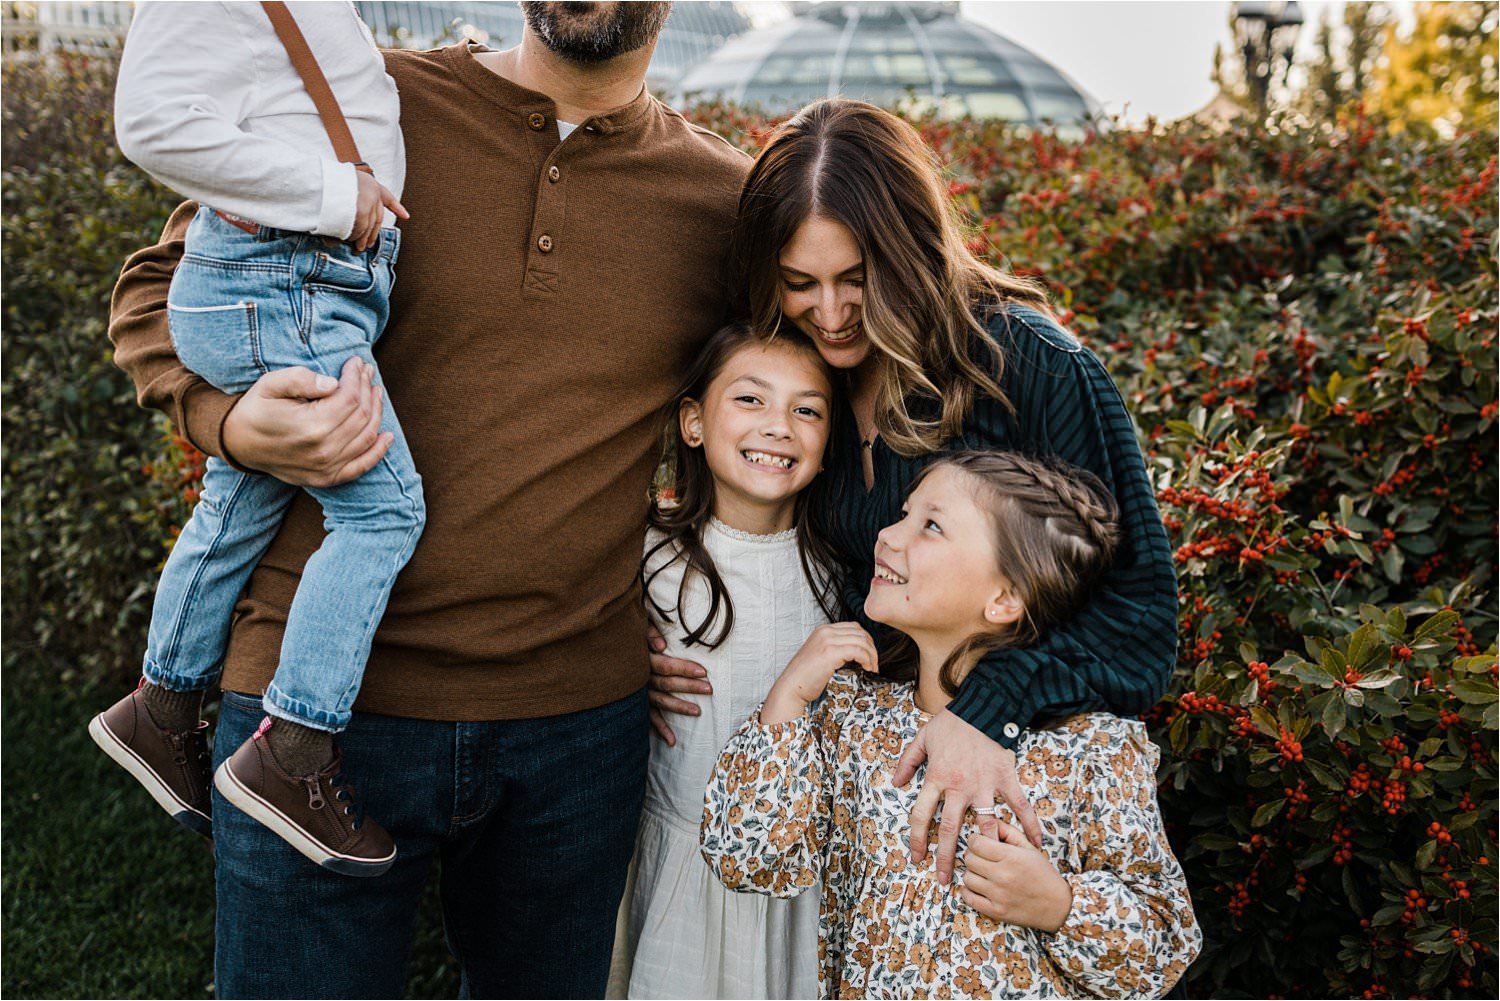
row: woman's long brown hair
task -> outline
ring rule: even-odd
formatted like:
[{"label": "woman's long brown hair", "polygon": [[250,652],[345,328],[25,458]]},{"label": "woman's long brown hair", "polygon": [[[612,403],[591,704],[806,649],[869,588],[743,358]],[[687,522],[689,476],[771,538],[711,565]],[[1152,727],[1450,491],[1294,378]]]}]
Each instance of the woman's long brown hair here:
[{"label": "woman's long brown hair", "polygon": [[862,314],[864,330],[881,359],[875,421],[882,437],[895,452],[908,457],[931,453],[959,435],[979,392],[1012,409],[999,384],[1004,355],[986,325],[1004,302],[1018,302],[1048,312],[1045,294],[1038,283],[1015,277],[982,262],[969,251],[933,154],[910,124],[872,105],[847,99],[827,99],[810,104],[774,130],[742,189],[731,254],[737,294],[758,330],[782,331],[780,253],[802,223],[813,216],[839,222],[849,229],[862,255],[865,278]]},{"label": "woman's long brown hair", "polygon": [[[770,341],[749,323],[741,321],[722,328],[709,339],[688,372],[678,393],[663,411],[664,437],[671,451],[671,483],[676,503],[664,505],[660,496],[653,498],[648,521],[664,537],[647,550],[640,567],[645,598],[662,623],[677,621],[685,631],[684,643],[714,649],[728,637],[734,625],[734,605],[702,537],[714,509],[714,480],[703,449],[690,447],[681,440],[679,414],[685,400],[702,401],[711,383],[739,350]],[[826,476],[820,474],[795,499],[793,519],[802,569],[817,601],[831,620],[839,618],[836,559],[830,544],[816,529],[812,512],[831,507]],[[680,559],[686,564],[674,609],[664,608],[651,595],[650,586],[655,577]],[[686,622],[683,597],[694,573],[701,575],[709,589],[709,608],[701,623]],[[830,442],[845,407],[836,395],[830,402]],[[779,341],[801,348],[822,364],[813,346],[803,338],[797,342]],[[653,559],[664,551],[670,557],[652,568]]]}]

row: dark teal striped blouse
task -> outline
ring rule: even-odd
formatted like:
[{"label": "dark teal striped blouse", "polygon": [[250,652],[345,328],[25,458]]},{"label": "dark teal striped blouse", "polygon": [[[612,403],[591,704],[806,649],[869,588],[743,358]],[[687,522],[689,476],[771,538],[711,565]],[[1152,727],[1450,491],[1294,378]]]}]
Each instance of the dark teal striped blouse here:
[{"label": "dark teal striped blouse", "polygon": [[[1014,449],[1057,457],[1097,474],[1116,496],[1120,511],[1121,540],[1114,566],[1089,604],[1070,622],[1052,630],[1033,647],[995,651],[970,672],[949,709],[1005,746],[1013,748],[1022,730],[1040,719],[1102,709],[1121,715],[1142,714],[1163,695],[1176,658],[1177,588],[1171,553],[1131,419],[1118,390],[1100,361],[1055,321],[1034,309],[1012,305],[997,314],[989,326],[1004,354],[1001,387],[1017,411],[1014,417],[993,399],[981,397],[952,449]],[[941,454],[903,459],[877,439],[873,448],[874,488],[864,490],[858,431],[845,414],[835,430],[829,463],[833,518],[825,528],[847,571],[844,599],[847,613],[877,633],[861,612],[873,572],[873,552],[877,533],[897,518],[915,474]]]}]

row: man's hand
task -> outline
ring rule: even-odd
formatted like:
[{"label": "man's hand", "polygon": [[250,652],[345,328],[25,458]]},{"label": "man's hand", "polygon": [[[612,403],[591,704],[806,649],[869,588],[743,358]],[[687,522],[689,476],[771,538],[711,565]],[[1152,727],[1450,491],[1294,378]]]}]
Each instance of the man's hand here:
[{"label": "man's hand", "polygon": [[[951,883],[960,827],[968,810],[992,808],[997,793],[1016,815],[1032,843],[1041,846],[1041,827],[1018,782],[1014,754],[946,709],[933,717],[904,751],[892,779],[900,787],[912,779],[923,760],[929,761],[923,784],[910,818],[910,854],[915,864],[925,860],[929,828],[941,802],[937,867],[939,883]],[[981,836],[997,839],[999,824],[992,814],[978,816]]]},{"label": "man's hand", "polygon": [[393,194],[371,175],[362,171],[356,171],[358,191],[355,222],[348,241],[356,250],[362,252],[368,249],[377,242],[385,209],[389,208],[399,219],[406,220],[410,218],[409,214]]},{"label": "man's hand", "polygon": [[1072,889],[1048,857],[1031,845],[1021,831],[1008,824],[1000,823],[998,840],[983,836],[971,837],[965,859],[967,870],[960,892],[962,899],[977,911],[997,921],[1032,928],[1049,933],[1055,932],[1066,920],[1072,906]]},{"label": "man's hand", "polygon": [[223,421],[223,447],[241,465],[296,486],[327,487],[352,481],[374,466],[390,447],[395,435],[380,431],[383,389],[373,384],[374,369],[356,357],[346,361],[339,380],[301,368],[279,370],[263,376],[239,399]]},{"label": "man's hand", "polygon": [[699,663],[663,655],[666,643],[659,630],[653,625],[648,627],[648,643],[651,674],[649,685],[650,720],[658,736],[669,746],[675,746],[675,734],[668,722],[665,713],[695,716],[700,714],[699,706],[675,696],[676,694],[689,693],[705,695],[712,695],[712,686],[707,680],[707,671]]}]

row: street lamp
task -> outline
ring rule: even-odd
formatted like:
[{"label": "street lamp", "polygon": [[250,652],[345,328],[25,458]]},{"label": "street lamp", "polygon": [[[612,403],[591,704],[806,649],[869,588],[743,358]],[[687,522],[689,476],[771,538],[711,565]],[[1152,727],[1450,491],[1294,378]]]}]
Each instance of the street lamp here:
[{"label": "street lamp", "polygon": [[1252,101],[1262,118],[1267,112],[1271,85],[1284,79],[1293,62],[1295,42],[1303,22],[1299,2],[1238,2],[1233,4],[1233,24]]}]

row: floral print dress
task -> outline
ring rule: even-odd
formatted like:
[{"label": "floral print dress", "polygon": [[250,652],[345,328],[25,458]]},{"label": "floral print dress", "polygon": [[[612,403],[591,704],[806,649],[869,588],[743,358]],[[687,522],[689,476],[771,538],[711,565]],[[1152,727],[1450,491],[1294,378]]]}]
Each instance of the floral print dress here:
[{"label": "floral print dress", "polygon": [[[938,884],[933,851],[917,866],[907,853],[906,833],[922,775],[902,789],[890,782],[900,753],[928,718],[915,704],[915,686],[882,681],[842,668],[810,711],[787,723],[762,724],[757,710],[723,748],[707,790],[700,840],[703,857],[730,889],[790,898],[822,881],[819,935],[820,991],[824,997],[1159,997],[1174,985],[1200,950],[1201,937],[1183,875],[1165,837],[1155,795],[1157,752],[1141,724],[1105,714],[1078,715],[1053,728],[1028,731],[1017,748],[1019,780],[1044,830],[1044,850],[1073,889],[1073,909],[1055,934],[997,922],[971,909],[958,894],[969,825],[965,826],[953,885]],[[1002,804],[1000,820],[1016,822]]]}]

